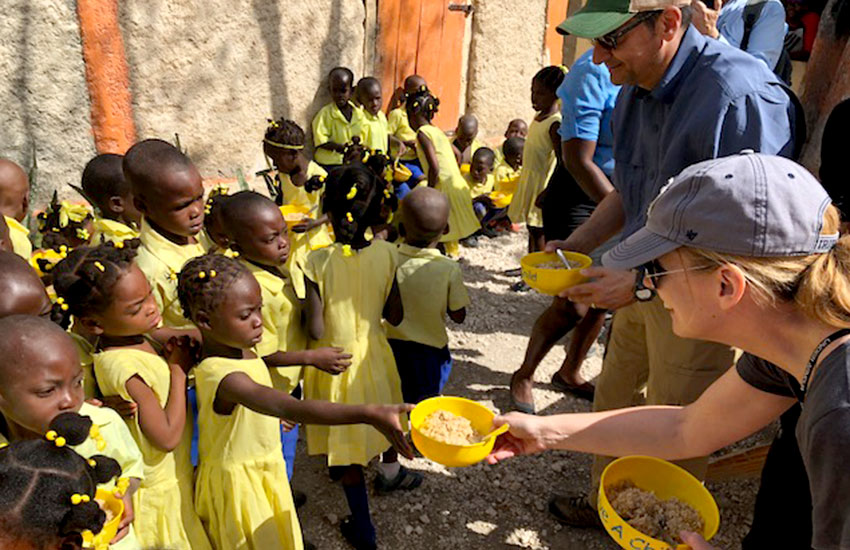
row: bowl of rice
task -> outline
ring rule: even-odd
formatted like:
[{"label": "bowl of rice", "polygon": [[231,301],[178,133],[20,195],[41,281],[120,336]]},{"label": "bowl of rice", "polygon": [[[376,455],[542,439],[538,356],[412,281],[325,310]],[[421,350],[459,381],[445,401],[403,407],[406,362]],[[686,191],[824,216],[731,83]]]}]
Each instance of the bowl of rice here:
[{"label": "bowl of rice", "polygon": [[688,472],[672,463],[657,458],[642,456],[628,456],[613,461],[604,469],[600,482],[598,501],[598,512],[606,531],[623,549],[650,548],[657,550],[685,550],[690,547],[683,544],[679,536],[680,531],[685,530],[699,533],[708,541],[715,535],[719,527],[719,511],[715,500],[703,484]]},{"label": "bowl of rice", "polygon": [[114,490],[107,490],[102,488],[98,488],[95,497],[95,502],[99,505],[106,515],[104,524],[100,532],[96,534],[86,531],[82,533],[83,540],[87,548],[92,548],[96,550],[104,549],[108,548],[109,542],[114,538],[117,533],[120,522],[124,512],[124,504],[123,500],[115,496]]},{"label": "bowl of rice", "polygon": [[309,209],[303,206],[292,204],[288,204],[286,205],[280,206],[280,210],[289,229],[298,224],[312,219],[309,216]]},{"label": "bowl of rice", "polygon": [[458,397],[438,396],[421,401],[410,414],[411,433],[414,445],[426,458],[449,467],[459,467],[470,466],[483,460],[491,452],[498,434],[482,437],[491,432],[495,414],[486,407],[474,401]]},{"label": "bowl of rice", "polygon": [[571,267],[567,268],[556,253],[542,252],[536,252],[528,254],[521,259],[522,278],[530,287],[543,294],[550,295],[556,295],[568,288],[584,282],[586,278],[579,271],[591,266],[593,260],[588,256],[575,252],[561,251]]}]

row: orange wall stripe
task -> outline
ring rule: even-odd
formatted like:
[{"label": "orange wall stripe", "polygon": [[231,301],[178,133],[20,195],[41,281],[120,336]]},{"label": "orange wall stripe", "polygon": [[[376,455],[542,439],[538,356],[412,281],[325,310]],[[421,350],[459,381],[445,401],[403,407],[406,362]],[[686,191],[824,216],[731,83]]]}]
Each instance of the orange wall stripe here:
[{"label": "orange wall stripe", "polygon": [[569,0],[548,0],[547,9],[547,26],[546,26],[544,47],[548,50],[549,56],[550,64],[555,65],[559,65],[563,64],[563,49],[564,43],[563,36],[557,33],[556,29],[559,24],[563,22],[567,14],[569,4]]},{"label": "orange wall stripe", "polygon": [[77,7],[86,77],[91,106],[91,121],[96,150],[100,153],[115,153],[122,154],[137,140],[132,111],[132,103],[129,82],[129,74],[122,37],[118,21],[118,0],[77,0]]}]

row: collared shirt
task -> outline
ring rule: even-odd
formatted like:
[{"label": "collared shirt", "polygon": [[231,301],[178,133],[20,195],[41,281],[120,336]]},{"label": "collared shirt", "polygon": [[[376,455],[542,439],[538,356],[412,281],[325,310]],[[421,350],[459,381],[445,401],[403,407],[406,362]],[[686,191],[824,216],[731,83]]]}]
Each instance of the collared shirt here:
[{"label": "collared shirt", "polygon": [[448,344],[445,322],[447,310],[457,311],[471,304],[463,282],[461,269],[457,262],[445,256],[435,248],[420,248],[400,243],[398,250],[400,263],[396,275],[404,307],[404,319],[398,327],[385,323],[388,338],[415,342],[441,349]]},{"label": "collared shirt", "polygon": [[597,142],[592,161],[611,179],[614,170],[613,139],[611,119],[618,94],[621,87],[611,82],[609,70],[605,64],[596,64],[592,62],[593,50],[591,49],[576,60],[557,91],[561,104],[562,121],[558,131],[562,141],[577,139]]},{"label": "collared shirt", "polygon": [[690,26],[685,33],[678,51],[660,82],[650,92],[634,86],[623,86],[613,114],[615,171],[612,183],[621,196],[625,218],[622,237],[627,237],[644,225],[648,206],[668,180],[689,165],[709,159],[736,154],[745,149],[787,157],[793,154],[795,109],[786,88],[764,64],[748,54],[700,34]]},{"label": "collared shirt", "polygon": [[9,234],[14,253],[22,257],[28,261],[32,255],[32,244],[29,238],[29,230],[14,218],[8,216],[4,216],[6,222],[9,229]]},{"label": "collared shirt", "polygon": [[471,172],[464,176],[465,179],[470,188],[470,192],[472,199],[493,191],[495,182],[495,177],[493,173],[487,174],[483,182],[476,182],[472,180]]},{"label": "collared shirt", "polygon": [[149,226],[143,218],[141,225],[140,236],[141,243],[135,261],[146,277],[151,287],[158,307],[162,315],[162,322],[163,326],[179,329],[191,329],[195,326],[184,317],[177,295],[177,274],[189,259],[205,254],[203,246],[198,242],[185,245],[179,245],[167,239]]},{"label": "collared shirt", "polygon": [[312,122],[313,140],[315,148],[314,158],[319,164],[328,165],[341,165],[343,160],[343,154],[318,147],[321,145],[330,142],[344,145],[350,143],[354,136],[360,136],[361,128],[362,111],[349,101],[352,111],[351,121],[347,120],[335,103],[331,102],[323,107],[315,116]]},{"label": "collared shirt", "polygon": [[[394,136],[400,140],[405,142],[416,141],[416,132],[411,128],[404,103],[396,109],[391,110],[388,116],[388,128],[389,134]],[[409,147],[405,154],[400,157],[403,160],[417,160],[416,148],[415,147]],[[392,146],[392,156],[395,157],[399,148]]]},{"label": "collared shirt", "polygon": [[387,155],[389,148],[389,137],[388,122],[385,114],[379,110],[377,115],[373,115],[364,108],[359,106],[361,114],[361,137],[363,145],[373,151],[380,151]]},{"label": "collared shirt", "polygon": [[98,244],[108,242],[122,242],[125,240],[139,237],[139,232],[131,227],[121,222],[99,217],[94,218],[94,225],[95,233],[92,239],[92,243]]},{"label": "collared shirt", "polygon": [[[765,0],[764,5],[752,28],[746,52],[762,60],[770,70],[774,69],[780,57],[784,43],[784,38],[788,28],[785,19],[785,9],[780,0]],[[730,0],[723,3],[716,25],[720,35],[717,40],[735,47],[740,48],[744,33],[744,13],[748,0]]]}]

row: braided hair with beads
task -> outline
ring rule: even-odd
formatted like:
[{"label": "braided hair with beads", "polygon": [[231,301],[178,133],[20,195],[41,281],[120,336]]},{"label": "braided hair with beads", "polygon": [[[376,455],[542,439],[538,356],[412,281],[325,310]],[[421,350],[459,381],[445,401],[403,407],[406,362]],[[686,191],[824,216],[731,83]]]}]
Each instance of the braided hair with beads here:
[{"label": "braided hair with beads", "polygon": [[246,274],[250,275],[250,271],[239,261],[221,254],[210,253],[193,258],[186,263],[178,275],[178,299],[184,314],[187,319],[195,320],[198,311],[212,312],[222,303],[230,286],[242,276]]},{"label": "braided hair with beads", "polygon": [[57,538],[80,533],[87,530],[97,534],[102,528],[107,517],[95,500],[96,486],[121,475],[121,467],[114,459],[98,455],[87,459],[79,455],[72,447],[81,444],[94,433],[91,418],[67,411],[54,418],[45,438],[16,441],[0,450],[0,548],[6,542],[25,541],[35,548],[46,548],[55,543]]},{"label": "braided hair with beads", "polygon": [[324,196],[323,211],[330,214],[337,242],[347,245],[363,240],[366,229],[370,227],[380,225],[387,222],[387,207],[397,204],[395,196],[391,191],[387,182],[364,165],[359,163],[339,167],[331,171],[328,177]]},{"label": "braided hair with beads", "polygon": [[433,119],[439,109],[440,102],[438,98],[432,94],[426,86],[421,86],[418,90],[406,96],[406,107],[408,114],[423,115],[429,122]]},{"label": "braided hair with beads", "polygon": [[67,306],[64,311],[77,317],[100,313],[106,309],[112,301],[112,294],[117,281],[125,274],[132,264],[140,244],[139,239],[129,239],[122,242],[107,243],[94,247],[83,247],[71,251],[66,258],[57,264],[53,271],[53,281],[54,289],[62,302],[56,301],[61,306]]}]

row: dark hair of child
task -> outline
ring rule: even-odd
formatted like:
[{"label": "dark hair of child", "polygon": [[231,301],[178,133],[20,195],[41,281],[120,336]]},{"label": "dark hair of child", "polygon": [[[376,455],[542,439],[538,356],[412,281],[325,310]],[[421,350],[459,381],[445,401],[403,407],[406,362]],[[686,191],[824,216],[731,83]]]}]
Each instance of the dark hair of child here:
[{"label": "dark hair of child", "polygon": [[63,203],[59,201],[57,192],[54,191],[51,201],[46,210],[37,215],[38,225],[38,231],[43,234],[42,247],[46,248],[57,249],[61,246],[72,248],[88,242],[91,237],[87,226],[93,221],[93,215],[89,209],[81,205]]},{"label": "dark hair of child", "polygon": [[495,161],[495,154],[493,150],[487,147],[481,147],[474,152],[472,159],[473,161],[478,160],[488,163],[492,167]]},{"label": "dark hair of child", "polygon": [[440,103],[438,98],[431,94],[427,87],[422,86],[415,92],[407,96],[406,107],[409,114],[423,115],[430,122],[436,114]]},{"label": "dark hair of child", "polygon": [[94,247],[86,247],[73,250],[54,268],[53,277],[54,290],[67,307],[66,312],[77,317],[100,313],[108,307],[112,300],[112,294],[117,281],[127,272],[135,257],[140,243],[139,239],[129,239],[119,243],[107,243]]},{"label": "dark hair of child", "polygon": [[222,216],[223,206],[226,201],[231,197],[228,187],[223,185],[213,188],[210,192],[207,198],[205,205],[204,227],[208,235],[217,246],[224,248],[226,244],[222,240],[224,232]]},{"label": "dark hair of child", "polygon": [[354,74],[352,70],[346,67],[338,66],[330,70],[328,74],[328,82],[335,78],[343,78],[347,79],[353,89],[354,83]]},{"label": "dark hair of child", "polygon": [[543,86],[554,94],[563,81],[565,75],[564,68],[555,65],[545,67],[536,73],[532,80]]},{"label": "dark hair of child", "polygon": [[46,548],[58,538],[80,533],[86,529],[96,534],[102,529],[106,516],[94,499],[97,486],[121,475],[121,468],[114,459],[99,455],[87,460],[72,449],[89,438],[92,425],[91,419],[69,411],[54,418],[45,439],[20,440],[0,450],[0,540],[25,540],[36,548]]},{"label": "dark hair of child", "polygon": [[221,304],[229,287],[243,275],[250,275],[250,271],[238,260],[219,254],[210,253],[190,259],[183,267],[178,276],[178,299],[186,319],[195,319],[198,311],[212,312]]},{"label": "dark hair of child", "polygon": [[161,139],[146,139],[135,144],[126,152],[122,164],[124,176],[137,196],[146,196],[146,190],[149,194],[151,189],[156,187],[163,174],[176,169],[186,169],[193,166],[191,160],[178,149],[171,144]]},{"label": "dark hair of child", "polygon": [[525,143],[525,139],[520,137],[511,137],[506,140],[503,144],[503,153],[505,157],[518,155],[522,153]]},{"label": "dark hair of child", "polygon": [[129,183],[125,180],[122,166],[123,156],[121,155],[107,153],[98,155],[89,161],[83,171],[81,185],[87,199],[106,217],[110,217],[110,211],[108,203],[109,199],[116,196],[123,197],[130,193]]},{"label": "dark hair of child", "polygon": [[377,176],[372,170],[361,164],[357,163],[342,166],[331,171],[327,178],[323,206],[323,211],[330,214],[337,241],[344,244],[361,244],[365,243],[364,234],[367,228],[379,225],[387,222],[387,210],[391,211],[397,209],[397,198],[383,178]]},{"label": "dark hair of child", "polygon": [[274,146],[281,146],[295,148],[303,147],[305,143],[305,135],[304,131],[296,122],[283,118],[275,120],[270,120],[264,136],[264,141]]}]

